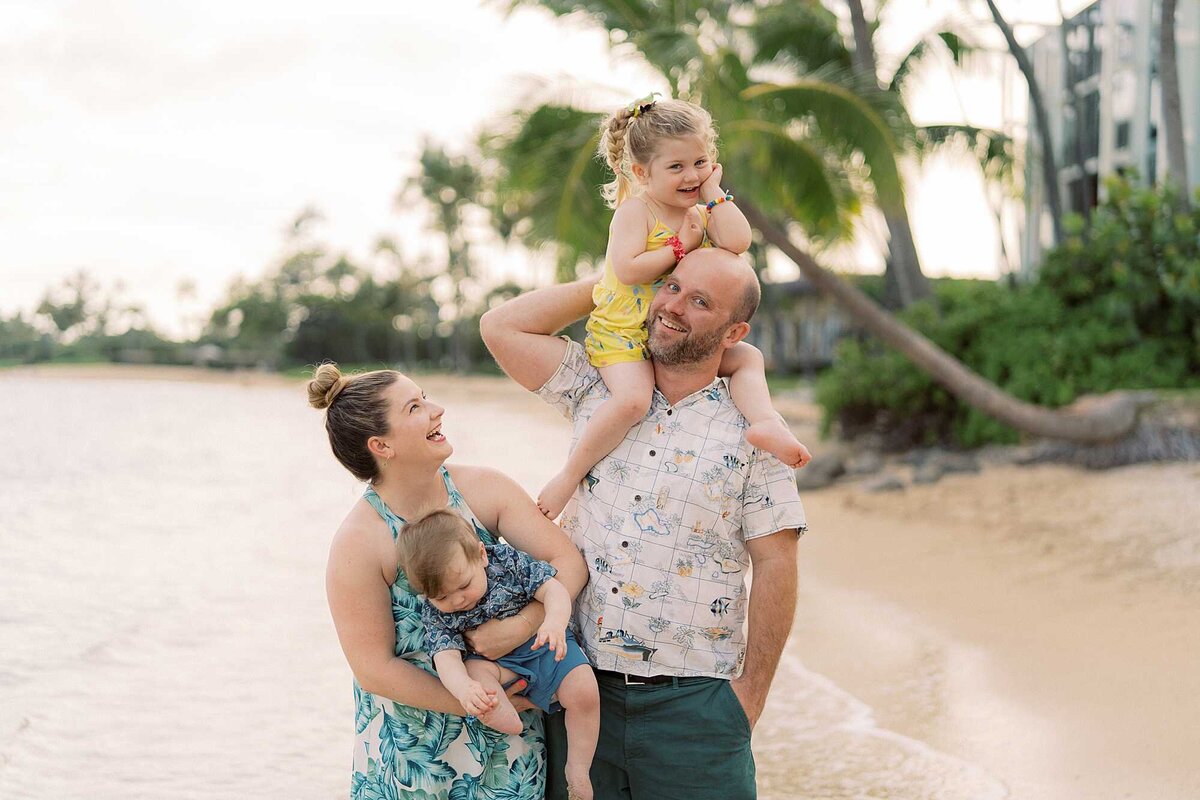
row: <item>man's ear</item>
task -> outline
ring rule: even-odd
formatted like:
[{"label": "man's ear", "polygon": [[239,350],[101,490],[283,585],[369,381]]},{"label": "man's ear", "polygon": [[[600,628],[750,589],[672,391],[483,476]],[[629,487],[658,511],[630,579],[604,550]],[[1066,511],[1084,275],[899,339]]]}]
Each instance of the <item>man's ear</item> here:
[{"label": "man's ear", "polygon": [[722,341],[723,345],[728,349],[743,341],[750,331],[751,327],[749,323],[744,321],[730,325],[725,332]]}]

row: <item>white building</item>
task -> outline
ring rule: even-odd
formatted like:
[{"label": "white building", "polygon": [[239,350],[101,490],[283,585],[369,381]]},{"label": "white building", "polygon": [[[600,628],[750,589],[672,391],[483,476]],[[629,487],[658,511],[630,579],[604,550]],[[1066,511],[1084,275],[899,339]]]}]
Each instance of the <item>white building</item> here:
[{"label": "white building", "polygon": [[[1167,178],[1160,83],[1157,70],[1160,0],[1098,0],[1064,22],[1069,57],[1064,59],[1062,31],[1054,27],[1028,48],[1046,105],[1056,150],[1060,192],[1065,210],[1079,212],[1088,196],[1095,204],[1104,176],[1135,171],[1144,183],[1159,183]],[[1176,44],[1190,188],[1200,187],[1200,0],[1177,0]],[[1021,247],[1022,274],[1035,269],[1052,238],[1052,222],[1046,205],[1036,121],[1030,106],[1024,223]],[[1077,143],[1082,146],[1083,164],[1079,164]],[[1076,120],[1075,107],[1082,109],[1081,122]]]}]

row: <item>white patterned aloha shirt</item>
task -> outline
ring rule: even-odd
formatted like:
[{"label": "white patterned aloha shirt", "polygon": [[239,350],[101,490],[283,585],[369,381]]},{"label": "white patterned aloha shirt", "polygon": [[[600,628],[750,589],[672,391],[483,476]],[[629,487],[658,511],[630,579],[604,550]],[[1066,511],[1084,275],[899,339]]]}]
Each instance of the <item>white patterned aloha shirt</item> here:
[{"label": "white patterned aloha shirt", "polygon": [[[582,648],[597,669],[640,675],[704,676],[728,679],[739,675],[745,654],[744,624],[748,599],[745,578],[750,562],[744,541],[788,529],[807,530],[793,471],[773,456],[749,446],[743,437],[747,422],[733,404],[726,380],[720,378],[672,407],[656,389],[647,417],[631,429],[621,444],[593,468],[566,507],[561,525],[586,558],[591,580],[578,599],[574,615]],[[611,395],[579,343],[569,340],[562,364],[537,394],[574,423],[573,444],[597,407]]]}]

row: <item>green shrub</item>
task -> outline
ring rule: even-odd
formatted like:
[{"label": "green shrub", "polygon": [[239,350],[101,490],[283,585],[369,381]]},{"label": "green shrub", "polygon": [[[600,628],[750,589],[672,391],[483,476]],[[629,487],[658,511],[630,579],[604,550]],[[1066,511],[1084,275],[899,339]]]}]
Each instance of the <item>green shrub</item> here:
[{"label": "green shrub", "polygon": [[[902,319],[984,377],[1022,400],[1050,407],[1066,406],[1080,396],[1123,388],[1179,388],[1200,386],[1200,211],[1178,214],[1169,193],[1136,188],[1114,179],[1085,239],[1079,219],[1071,219],[1064,244],[1047,254],[1035,283],[1015,287],[992,281],[937,280],[933,284],[941,316],[928,304],[917,304],[901,314]],[[869,430],[883,434],[885,444],[894,448],[930,443],[971,447],[993,442],[1016,442],[1018,432],[959,402],[904,358],[872,339],[848,339],[840,345],[835,365],[818,380],[817,393],[827,432],[835,422],[848,438]]]}]

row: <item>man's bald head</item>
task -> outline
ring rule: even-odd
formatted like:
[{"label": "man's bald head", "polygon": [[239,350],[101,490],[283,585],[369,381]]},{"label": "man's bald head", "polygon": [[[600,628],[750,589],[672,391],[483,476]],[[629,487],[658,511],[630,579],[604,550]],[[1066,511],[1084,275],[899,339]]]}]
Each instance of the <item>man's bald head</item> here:
[{"label": "man's bald head", "polygon": [[761,288],[756,274],[745,257],[719,248],[702,248],[690,252],[677,266],[676,270],[685,269],[691,271],[694,267],[705,272],[696,274],[698,282],[706,286],[721,286],[722,291],[731,291],[730,323],[749,322],[756,312],[761,300]]}]

